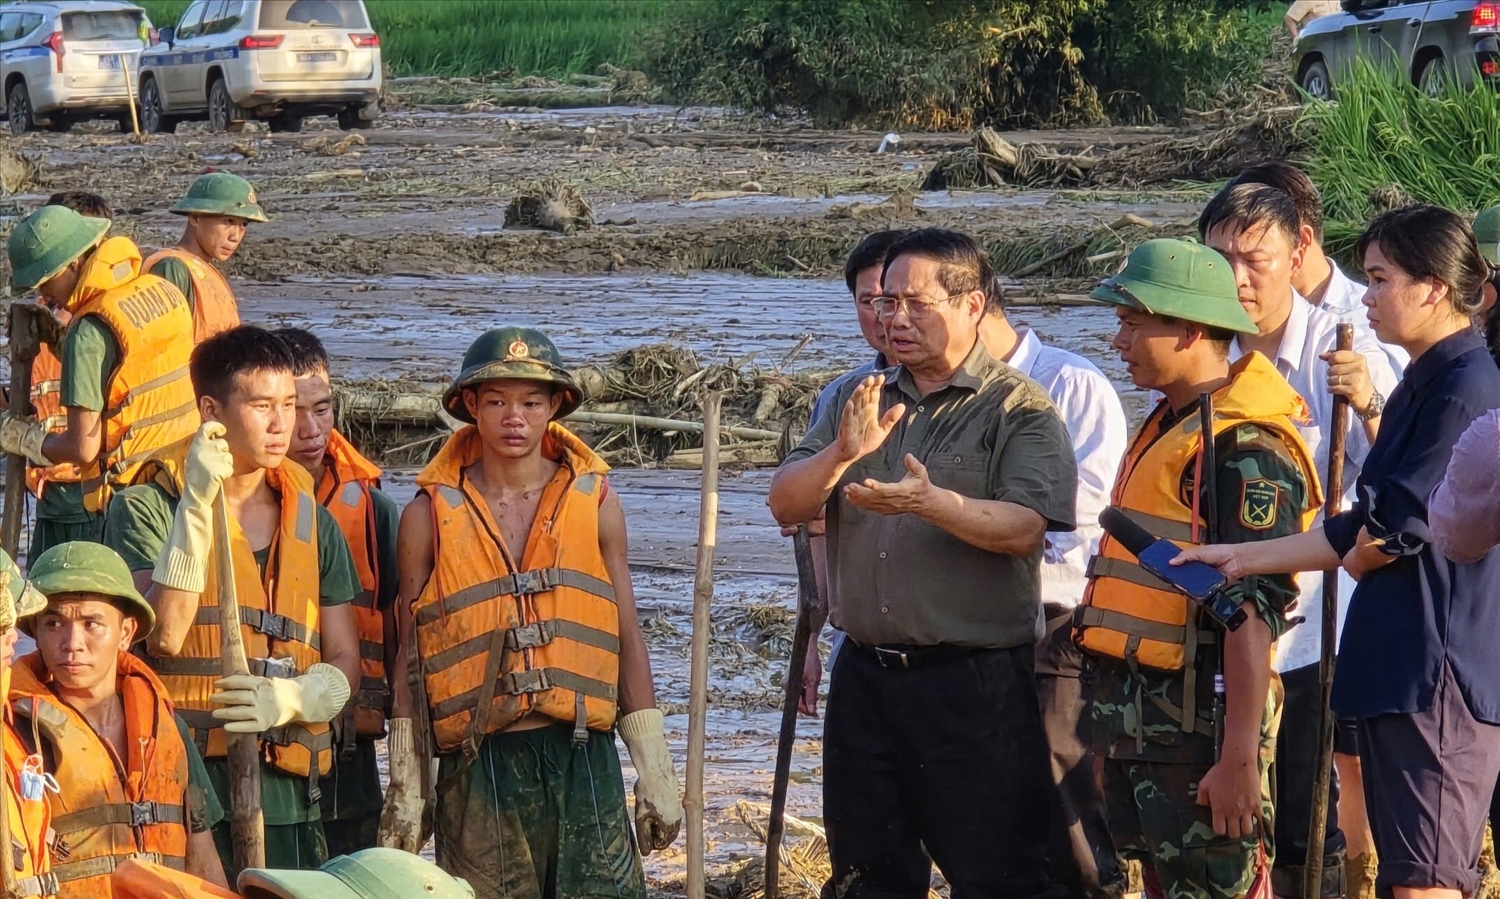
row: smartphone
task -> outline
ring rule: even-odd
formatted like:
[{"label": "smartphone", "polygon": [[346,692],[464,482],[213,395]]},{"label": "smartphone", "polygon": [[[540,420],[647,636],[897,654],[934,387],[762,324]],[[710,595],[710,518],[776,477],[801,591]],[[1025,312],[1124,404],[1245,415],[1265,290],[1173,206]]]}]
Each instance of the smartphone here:
[{"label": "smartphone", "polygon": [[1227,585],[1227,579],[1218,569],[1205,563],[1193,561],[1180,566],[1169,565],[1170,561],[1180,555],[1181,550],[1166,540],[1158,540],[1142,551],[1138,559],[1141,566],[1158,577],[1172,584],[1199,603],[1206,603]]}]

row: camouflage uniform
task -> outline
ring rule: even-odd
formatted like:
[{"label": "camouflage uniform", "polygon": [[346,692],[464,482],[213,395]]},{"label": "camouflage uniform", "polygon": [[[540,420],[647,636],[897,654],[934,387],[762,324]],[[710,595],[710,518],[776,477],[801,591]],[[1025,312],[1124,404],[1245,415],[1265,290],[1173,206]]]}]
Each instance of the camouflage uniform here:
[{"label": "camouflage uniform", "polygon": [[[1248,893],[1257,872],[1258,840],[1221,837],[1214,833],[1210,808],[1196,804],[1197,784],[1215,762],[1215,739],[1203,733],[1184,733],[1179,720],[1150,700],[1154,696],[1181,709],[1184,676],[1140,667],[1134,676],[1124,661],[1090,655],[1095,678],[1094,750],[1104,757],[1104,795],[1110,826],[1120,856],[1140,860],[1149,872],[1153,865],[1161,894],[1169,899],[1234,899]],[[1235,543],[1269,539],[1299,532],[1308,489],[1287,448],[1275,434],[1254,425],[1240,425],[1217,437],[1217,543]],[[1292,576],[1254,576],[1232,584],[1225,592],[1241,602],[1250,602],[1276,638],[1286,628],[1285,613],[1298,597]],[[1273,672],[1261,731],[1260,764],[1268,866],[1271,856],[1272,789],[1269,776],[1281,706],[1280,682]],[[1219,666],[1219,647],[1201,646],[1196,657],[1197,715],[1212,731],[1214,674]],[[1184,499],[1192,494],[1193,466],[1181,476]],[[1164,420],[1164,429],[1185,415],[1198,415],[1197,404]]]}]

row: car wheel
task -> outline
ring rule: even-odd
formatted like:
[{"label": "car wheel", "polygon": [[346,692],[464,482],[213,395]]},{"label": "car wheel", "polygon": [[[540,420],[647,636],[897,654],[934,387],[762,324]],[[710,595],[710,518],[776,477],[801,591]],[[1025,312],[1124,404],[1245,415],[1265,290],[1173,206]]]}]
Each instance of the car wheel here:
[{"label": "car wheel", "polygon": [[285,113],[274,116],[267,120],[270,133],[296,133],[302,130],[304,122],[304,117]]},{"label": "car wheel", "polygon": [[28,90],[24,82],[17,82],[8,93],[6,106],[10,132],[15,135],[21,135],[34,128],[32,117],[32,108]]},{"label": "car wheel", "polygon": [[236,133],[242,131],[245,123],[243,113],[231,98],[224,80],[220,78],[214,81],[209,90],[209,119],[211,131],[218,133]]},{"label": "car wheel", "polygon": [[337,115],[337,122],[340,128],[346,131],[367,129],[373,126],[374,121],[364,119],[360,117],[361,108],[357,106],[351,106],[340,110]]},{"label": "car wheel", "polygon": [[149,134],[174,133],[177,126],[177,119],[165,114],[158,84],[154,78],[148,78],[141,84],[140,109],[142,130]]},{"label": "car wheel", "polygon": [[1320,60],[1316,60],[1307,66],[1301,77],[1300,86],[1302,90],[1309,98],[1319,100],[1330,100],[1332,96],[1331,83],[1328,70],[1324,62]]},{"label": "car wheel", "polygon": [[1448,64],[1445,58],[1441,56],[1436,56],[1426,62],[1421,70],[1418,80],[1418,86],[1421,91],[1429,96],[1434,97],[1444,92],[1446,84],[1450,76]]}]

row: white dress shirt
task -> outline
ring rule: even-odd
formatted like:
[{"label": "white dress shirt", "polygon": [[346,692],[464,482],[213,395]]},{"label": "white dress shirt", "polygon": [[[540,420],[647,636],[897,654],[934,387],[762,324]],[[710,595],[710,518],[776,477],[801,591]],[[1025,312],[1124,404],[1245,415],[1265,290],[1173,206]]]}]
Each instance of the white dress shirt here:
[{"label": "white dress shirt", "polygon": [[1018,329],[1019,342],[1007,363],[1040,384],[1047,392],[1063,420],[1073,442],[1078,474],[1076,505],[1076,531],[1063,533],[1047,532],[1040,574],[1041,601],[1075,607],[1080,601],[1085,588],[1087,562],[1097,551],[1102,532],[1098,517],[1108,502],[1129,438],[1123,407],[1111,382],[1093,363],[1074,353],[1042,343],[1030,329]]},{"label": "white dress shirt", "polygon": [[[1312,422],[1297,428],[1310,451],[1321,482],[1328,472],[1329,433],[1332,425],[1333,397],[1327,387],[1327,364],[1318,357],[1336,348],[1336,328],[1344,319],[1331,309],[1314,306],[1296,294],[1274,365],[1309,406]],[[1276,644],[1274,666],[1281,673],[1317,663],[1320,658],[1323,574],[1319,571],[1297,575],[1300,597],[1292,614],[1306,620],[1290,629]],[[1366,330],[1356,328],[1354,348],[1367,359],[1372,383],[1381,394],[1388,397],[1398,381],[1382,345]],[[1355,483],[1370,446],[1362,423],[1350,410],[1343,474],[1345,508],[1353,503]],[[1341,573],[1338,626],[1341,631],[1354,583]],[[1244,353],[1237,338],[1231,347],[1230,360],[1238,360]]]},{"label": "white dress shirt", "polygon": [[[1356,334],[1363,333],[1370,340],[1378,341],[1370,325],[1363,302],[1366,286],[1350,279],[1338,266],[1330,260],[1332,274],[1319,307],[1332,312],[1345,321],[1355,325]],[[1409,362],[1409,356],[1403,348],[1381,342],[1380,346],[1390,361],[1392,369],[1399,377]]]}]

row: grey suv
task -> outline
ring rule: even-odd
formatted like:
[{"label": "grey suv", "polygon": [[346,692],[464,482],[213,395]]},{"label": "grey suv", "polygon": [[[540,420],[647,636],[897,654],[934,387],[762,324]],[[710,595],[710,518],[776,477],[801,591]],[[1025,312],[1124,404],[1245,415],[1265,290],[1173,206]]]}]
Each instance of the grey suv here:
[{"label": "grey suv", "polygon": [[1338,80],[1354,59],[1363,58],[1379,66],[1394,66],[1424,90],[1433,90],[1447,78],[1455,76],[1470,84],[1475,77],[1500,85],[1500,0],[1342,0],[1340,13],[1315,19],[1307,24],[1299,34],[1294,53],[1297,83],[1311,98],[1328,99],[1336,93]]}]

